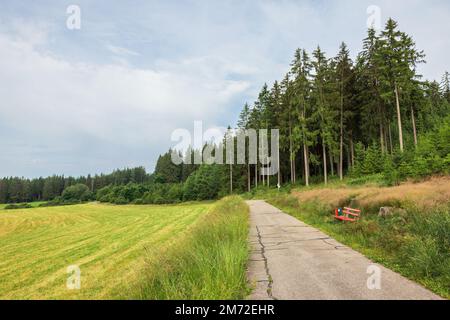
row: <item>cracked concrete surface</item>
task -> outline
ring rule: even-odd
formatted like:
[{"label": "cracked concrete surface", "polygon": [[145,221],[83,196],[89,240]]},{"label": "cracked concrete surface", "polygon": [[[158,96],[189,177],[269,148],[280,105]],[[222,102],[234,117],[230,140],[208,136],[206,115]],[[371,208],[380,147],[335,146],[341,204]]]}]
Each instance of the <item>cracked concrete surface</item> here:
[{"label": "cracked concrete surface", "polygon": [[340,243],[318,230],[303,223],[291,216],[284,213],[263,201],[248,201],[251,218],[251,226],[249,238],[252,248],[248,268],[248,278],[254,289],[252,294],[247,298],[257,300],[275,299],[286,300],[307,300],[318,299],[333,300],[337,299],[352,300],[395,299],[417,300],[428,299],[440,299],[440,297],[413,282],[390,270],[378,265],[381,271],[381,288],[372,290],[368,289],[367,282],[371,274],[367,273],[369,266],[376,265],[359,253]]}]

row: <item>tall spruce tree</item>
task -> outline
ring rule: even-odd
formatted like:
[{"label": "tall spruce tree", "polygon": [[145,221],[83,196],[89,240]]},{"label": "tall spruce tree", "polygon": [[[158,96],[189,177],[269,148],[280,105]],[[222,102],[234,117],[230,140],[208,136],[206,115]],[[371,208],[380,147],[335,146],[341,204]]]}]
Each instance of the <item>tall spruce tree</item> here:
[{"label": "tall spruce tree", "polygon": [[388,88],[382,94],[386,101],[394,101],[396,113],[399,144],[400,151],[404,152],[404,144],[402,124],[402,113],[405,113],[402,109],[401,99],[402,89],[407,90],[412,80],[417,78],[416,67],[419,63],[423,62],[424,54],[416,49],[414,41],[406,34],[398,30],[398,23],[392,19],[389,19],[386,24],[385,30],[382,32],[379,40],[380,44],[378,48],[377,60],[382,74],[383,87]]},{"label": "tall spruce tree", "polygon": [[294,135],[297,139],[294,139],[294,150],[296,151],[302,148],[303,175],[306,186],[309,186],[310,170],[310,163],[309,150],[316,139],[317,132],[313,130],[311,120],[312,110],[310,100],[311,102],[311,74],[312,64],[306,51],[304,50],[297,49],[295,55],[294,60],[291,65],[291,73],[293,78],[292,89],[292,104],[296,107],[298,120],[294,128]]},{"label": "tall spruce tree", "polygon": [[331,107],[329,99],[334,91],[332,88],[335,84],[329,81],[330,75],[330,69],[327,60],[323,51],[318,47],[313,53],[314,59],[312,63],[314,68],[314,76],[312,92],[312,101],[314,105],[314,112],[313,117],[317,122],[322,149],[322,160],[324,180],[326,185],[328,182],[328,173],[327,152],[332,152],[333,146],[333,133],[336,127],[333,120],[335,117],[334,113]]},{"label": "tall spruce tree", "polygon": [[335,58],[336,62],[336,71],[335,69],[339,94],[339,162],[338,171],[340,180],[343,180],[344,172],[343,174],[344,158],[344,135],[347,117],[347,116],[351,109],[351,103],[352,89],[350,85],[353,77],[352,62],[349,56],[349,51],[346,44],[342,42],[338,56]]},{"label": "tall spruce tree", "polygon": [[[251,112],[248,103],[245,103],[245,104],[240,114],[238,121],[238,127],[244,134],[247,129],[250,129],[250,120]],[[245,148],[246,156],[245,154],[246,162],[246,169],[247,187],[247,191],[250,192],[251,190],[251,172],[250,168],[249,149],[249,141],[248,137],[246,137],[245,142]]]}]

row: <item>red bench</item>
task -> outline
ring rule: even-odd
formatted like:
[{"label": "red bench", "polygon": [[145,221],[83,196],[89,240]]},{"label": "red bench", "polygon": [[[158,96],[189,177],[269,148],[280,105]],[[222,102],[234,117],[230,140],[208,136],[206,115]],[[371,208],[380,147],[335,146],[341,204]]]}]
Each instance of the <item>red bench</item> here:
[{"label": "red bench", "polygon": [[361,214],[361,210],[349,208],[345,207],[346,208],[339,208],[335,209],[335,219],[346,222],[355,222],[359,220]]}]

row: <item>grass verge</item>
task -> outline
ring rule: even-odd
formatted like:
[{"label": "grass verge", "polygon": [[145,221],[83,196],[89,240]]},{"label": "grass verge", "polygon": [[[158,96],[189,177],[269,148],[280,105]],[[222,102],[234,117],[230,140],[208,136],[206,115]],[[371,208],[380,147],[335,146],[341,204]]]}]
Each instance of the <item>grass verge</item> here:
[{"label": "grass verge", "polygon": [[[270,197],[269,202],[295,217],[319,229],[343,243],[362,253],[374,261],[384,265],[417,282],[445,298],[450,299],[450,206],[448,202],[435,205],[426,209],[409,200],[404,202],[397,199],[393,202],[383,203],[384,206],[393,206],[401,209],[391,216],[387,217],[379,217],[377,213],[381,203],[379,197],[372,203],[367,197],[352,193],[348,198],[336,197],[333,203],[333,192],[329,191],[318,190],[315,196],[308,195],[302,198],[302,192],[294,192],[295,195],[281,194]],[[347,205],[356,205],[363,210],[363,218],[357,223],[352,224],[335,221],[332,215],[334,207]]]},{"label": "grass verge", "polygon": [[248,294],[248,290],[245,271],[249,252],[247,240],[248,236],[248,207],[239,196],[231,196],[218,201],[209,212],[196,224],[192,228],[189,235],[182,242],[167,249],[165,253],[157,258],[149,252],[144,280],[137,285],[137,294],[131,298],[159,300],[179,299],[202,300],[206,299],[211,300],[221,299],[225,300],[234,299],[242,299]]}]

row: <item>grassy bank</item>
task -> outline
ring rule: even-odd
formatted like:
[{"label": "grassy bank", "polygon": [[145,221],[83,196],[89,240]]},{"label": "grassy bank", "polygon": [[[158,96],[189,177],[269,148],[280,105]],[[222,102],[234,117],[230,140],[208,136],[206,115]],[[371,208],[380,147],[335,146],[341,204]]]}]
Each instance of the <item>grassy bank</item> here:
[{"label": "grassy bank", "polygon": [[[166,206],[119,206],[92,204],[4,211],[0,215],[0,299],[111,299],[118,298],[129,289],[129,283],[140,279],[145,264],[146,248],[152,248],[152,253],[156,256],[163,255],[167,247],[185,238],[192,226],[199,222],[213,205],[209,203],[194,203]],[[78,265],[81,271],[81,290],[68,290],[66,286],[68,265]]]},{"label": "grassy bank", "polygon": [[146,277],[145,281],[141,281],[137,287],[137,295],[132,298],[149,299],[240,299],[245,297],[248,292],[245,271],[248,255],[248,208],[240,197],[234,196],[223,199],[216,203],[209,213],[203,217],[201,221],[192,227],[188,237],[177,245],[170,248],[165,253],[157,258],[150,252],[147,260]]},{"label": "grassy bank", "polygon": [[[291,194],[283,193],[269,195],[269,202],[301,220],[320,229],[339,241],[352,247],[375,261],[384,265],[421,284],[444,297],[450,298],[450,205],[448,193],[450,192],[450,178],[441,178],[417,184],[405,184],[397,187],[387,188],[369,186],[329,188],[317,187],[310,189],[293,190]],[[334,207],[349,206],[357,207],[363,210],[362,220],[353,224],[337,222],[332,216]],[[378,209],[383,206],[387,206],[396,208],[393,215],[388,217],[378,217]]]}]

